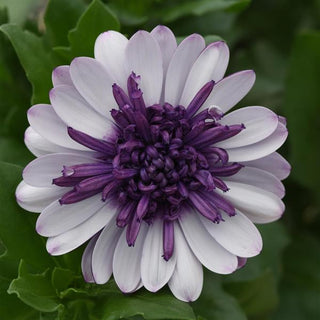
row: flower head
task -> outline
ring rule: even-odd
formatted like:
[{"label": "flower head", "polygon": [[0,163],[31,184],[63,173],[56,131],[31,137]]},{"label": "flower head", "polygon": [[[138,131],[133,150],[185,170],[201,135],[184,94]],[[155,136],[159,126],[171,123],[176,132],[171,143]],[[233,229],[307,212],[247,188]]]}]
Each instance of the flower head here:
[{"label": "flower head", "polygon": [[200,295],[203,281],[202,265],[216,273],[227,274],[244,265],[247,258],[257,255],[262,247],[261,237],[253,223],[267,223],[278,219],[285,209],[281,199],[284,195],[284,188],[280,180],[288,175],[291,167],[276,151],[286,139],[287,131],[283,119],[265,107],[247,107],[225,114],[247,94],[256,79],[252,70],[238,72],[223,79],[230,55],[227,45],[221,41],[205,46],[203,38],[196,34],[189,36],[177,46],[173,33],[165,26],[158,26],[150,33],[141,30],[128,39],[118,32],[108,31],[98,36],[95,46],[95,58],[80,57],[73,60],[70,66],[60,66],[53,71],[53,88],[50,93],[51,105],[35,105],[27,112],[30,125],[25,134],[26,146],[38,157],[24,169],[23,179],[16,191],[18,203],[27,210],[41,213],[37,221],[37,232],[48,238],[47,249],[50,254],[59,255],[69,252],[90,240],[83,254],[82,269],[86,282],[106,283],[112,275],[122,291],[133,292],[143,286],[152,291],[157,291],[167,283],[175,296],[183,301],[193,301]]}]

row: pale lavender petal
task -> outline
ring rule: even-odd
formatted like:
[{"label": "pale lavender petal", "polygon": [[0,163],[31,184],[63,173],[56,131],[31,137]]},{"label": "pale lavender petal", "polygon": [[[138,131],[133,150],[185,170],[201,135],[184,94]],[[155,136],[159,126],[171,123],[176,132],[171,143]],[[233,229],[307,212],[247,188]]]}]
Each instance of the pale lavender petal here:
[{"label": "pale lavender petal", "polygon": [[58,86],[59,85],[68,85],[73,86],[73,83],[70,76],[69,70],[69,66],[67,65],[63,65],[55,68],[52,73],[52,82],[54,87]]}]

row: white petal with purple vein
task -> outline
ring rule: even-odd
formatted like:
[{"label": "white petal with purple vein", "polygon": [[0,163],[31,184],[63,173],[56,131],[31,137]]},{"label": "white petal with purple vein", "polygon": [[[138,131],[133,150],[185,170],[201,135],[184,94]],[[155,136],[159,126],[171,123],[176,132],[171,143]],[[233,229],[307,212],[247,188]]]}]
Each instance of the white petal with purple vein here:
[{"label": "white petal with purple vein", "polygon": [[161,51],[163,64],[164,76],[165,76],[168,66],[173,55],[177,47],[177,44],[176,39],[173,33],[168,27],[160,25],[158,25],[151,31],[151,35],[155,38],[159,45]]},{"label": "white petal with purple vein", "polygon": [[165,101],[173,105],[174,106],[178,105],[182,93],[185,85],[185,82],[187,78],[192,66],[201,52],[205,46],[205,41],[201,36],[197,34],[193,34],[183,40],[177,48],[171,60],[168,68],[166,80],[165,85]]},{"label": "white petal with purple vein", "polygon": [[147,107],[148,106],[159,102],[162,90],[163,73],[162,58],[160,48],[158,43],[151,34],[145,31],[137,31],[130,39],[126,48],[126,57],[130,73],[133,71],[136,75],[141,77],[139,86],[143,93],[143,97]]},{"label": "white petal with purple vein", "polygon": [[266,223],[274,221],[281,217],[285,207],[282,201],[277,196],[272,193],[257,187],[241,183],[235,182],[228,182],[228,186],[230,190],[224,193],[217,189],[217,192],[219,192],[228,200],[233,204],[236,209],[238,209],[248,217],[252,222],[257,223]]},{"label": "white petal with purple vein", "polygon": [[95,282],[92,271],[92,257],[93,251],[95,247],[96,242],[99,236],[98,232],[89,242],[86,247],[83,253],[81,263],[81,268],[83,276],[86,282],[93,283]]},{"label": "white petal with purple vein", "polygon": [[276,130],[269,136],[265,139],[253,144],[237,148],[225,149],[228,153],[230,162],[237,162],[248,161],[258,159],[266,156],[272,153],[278,149],[285,141],[288,135],[288,132],[285,126],[279,122]]},{"label": "white petal with purple vein", "polygon": [[76,89],[70,86],[61,85],[52,89],[50,92],[50,100],[54,109],[60,118],[69,126],[75,129],[83,132],[96,138],[100,139],[111,135],[112,123],[108,119],[103,117],[92,108],[77,91]]},{"label": "white petal with purple vein", "polygon": [[234,175],[227,177],[223,177],[223,179],[228,185],[228,181],[232,181],[246,184],[258,187],[265,190],[273,193],[279,197],[279,198],[283,198],[285,194],[285,190],[284,186],[278,178],[272,174],[267,171],[252,167],[243,167],[239,172]]},{"label": "white petal with purple vein", "polygon": [[146,223],[142,221],[140,230],[134,246],[135,247],[129,247],[126,240],[126,230],[123,230],[122,234],[119,239],[116,247],[114,256],[113,261],[113,272],[114,278],[118,286],[122,292],[128,293],[137,290],[141,280],[141,259],[144,242],[148,227]]},{"label": "white petal with purple vein", "polygon": [[290,173],[291,167],[287,160],[278,153],[274,152],[262,158],[250,161],[244,161],[240,163],[242,163],[246,166],[253,167],[264,170],[269,172],[278,178],[278,179],[283,180],[287,178]]},{"label": "white petal with purple vein", "polygon": [[255,81],[255,75],[254,71],[250,70],[246,70],[239,72],[235,73],[223,79],[216,84],[213,89],[210,95],[204,104],[200,111],[208,107],[213,106],[217,106],[225,113],[234,106],[249,92],[253,85]]},{"label": "white petal with purple vein", "polygon": [[32,128],[37,132],[43,137],[49,141],[55,144],[68,148],[79,150],[89,150],[89,149],[81,145],[70,138],[67,132],[67,126],[58,116],[51,105],[45,104],[39,104],[31,107],[28,111],[28,120]]},{"label": "white petal with purple vein", "polygon": [[170,261],[165,261],[163,257],[163,222],[161,219],[157,219],[148,228],[148,232],[145,239],[145,243],[143,247],[142,257],[141,264],[141,276],[144,287],[151,292],[155,292],[162,288],[168,281],[173,273],[176,262],[176,256],[174,252],[173,256],[168,260]]},{"label": "white petal with purple vein", "polygon": [[44,209],[37,219],[36,228],[38,233],[44,236],[49,237],[55,236],[63,233],[79,225],[88,219],[92,216],[106,204],[101,200],[101,195],[96,195],[89,198],[76,203],[65,205],[60,205],[59,201],[55,201],[50,205]]},{"label": "white petal with purple vein", "polygon": [[236,256],[232,254],[225,249],[214,239],[210,235],[201,222],[197,212],[193,211],[188,212],[184,212],[180,217],[179,222],[185,237],[190,247],[195,255],[198,259],[205,267],[214,272],[221,274],[228,274],[233,272],[237,267],[237,260]]},{"label": "white petal with purple vein", "polygon": [[198,91],[208,82],[212,80],[216,82],[220,80],[223,76],[226,70],[228,64],[229,58],[229,51],[228,47],[224,41],[220,41],[218,42],[212,43],[204,50],[202,52],[193,65],[187,79],[180,101],[180,104],[187,107]]},{"label": "white petal with purple vein", "polygon": [[52,180],[60,176],[64,165],[69,166],[78,164],[99,162],[98,160],[92,157],[82,155],[76,153],[70,154],[64,153],[50,154],[42,156],[34,160],[27,165],[23,171],[23,178],[27,184],[38,187],[48,187],[52,186]]},{"label": "white petal with purple vein", "polygon": [[70,76],[69,69],[70,67],[67,65],[63,65],[55,68],[52,73],[52,82],[54,87],[58,86],[59,85],[68,85],[73,86],[73,83]]},{"label": "white petal with purple vein", "polygon": [[70,74],[73,82],[76,88],[84,99],[98,112],[103,116],[112,120],[110,112],[116,105],[112,91],[112,86],[114,81],[100,62],[92,58],[86,57],[80,57],[73,60],[70,66]]},{"label": "white petal with purple vein", "polygon": [[107,282],[111,276],[112,272],[113,258],[116,245],[123,229],[117,227],[115,219],[105,227],[101,233],[94,249],[92,257],[92,270],[95,281],[98,284],[103,284]]},{"label": "white petal with purple vein", "polygon": [[128,39],[123,35],[116,31],[110,30],[99,35],[95,42],[94,51],[95,59],[102,63],[108,72],[112,77],[117,84],[125,90],[127,86],[127,79],[130,72],[127,68],[125,54],[125,49],[128,43]]},{"label": "white petal with purple vein", "polygon": [[70,190],[70,188],[62,188],[57,186],[45,187],[40,188],[38,187],[31,186],[27,184],[23,181],[21,181],[16,190],[16,199],[20,206],[24,209],[31,212],[40,212],[54,201],[58,199],[66,192]]},{"label": "white petal with purple vein", "polygon": [[212,222],[200,215],[200,220],[201,220],[206,229],[217,242],[227,250],[233,254],[237,256],[244,257],[251,257],[255,256],[260,253],[262,246],[262,240],[261,236],[259,232],[252,222],[244,215],[240,212],[238,210],[236,215],[231,217],[226,214],[225,212],[221,212],[222,218],[225,220],[217,224]]},{"label": "white petal with purple vein", "polygon": [[247,107],[239,109],[228,114],[219,121],[221,124],[225,125],[244,124],[245,129],[233,137],[229,138],[214,145],[223,148],[233,148],[240,147],[252,144],[260,141],[266,138],[272,134],[276,130],[278,123],[278,116],[270,110],[266,108],[262,107]]},{"label": "white petal with purple vein", "polygon": [[203,282],[203,271],[202,266],[198,259],[194,255],[188,245],[182,233],[178,224],[175,224],[175,244],[174,246],[177,257],[177,260],[174,272],[168,284],[170,289],[177,299],[188,302],[195,301],[199,297],[202,290]]},{"label": "white petal with purple vein", "polygon": [[46,245],[47,251],[52,255],[61,255],[71,251],[75,249],[92,237],[105,226],[111,222],[116,213],[116,210],[108,204],[105,204],[100,210],[87,219],[87,220],[73,228],[56,236],[49,238]]}]

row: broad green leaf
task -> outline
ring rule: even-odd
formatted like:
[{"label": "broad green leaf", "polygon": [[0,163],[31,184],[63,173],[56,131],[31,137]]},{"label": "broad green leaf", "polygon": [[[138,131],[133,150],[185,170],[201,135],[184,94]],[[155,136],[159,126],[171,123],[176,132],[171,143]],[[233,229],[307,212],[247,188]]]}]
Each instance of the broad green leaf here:
[{"label": "broad green leaf", "polygon": [[53,68],[53,64],[50,57],[50,53],[46,50],[42,39],[33,34],[28,31],[24,31],[16,25],[10,24],[5,24],[0,27],[0,30],[8,37],[14,48],[28,79],[32,85],[33,89],[32,103],[44,103],[49,101],[48,95],[49,91],[52,86],[51,81],[51,73]]},{"label": "broad green leaf", "polygon": [[52,277],[51,282],[52,280],[52,286],[59,292],[67,289],[68,285],[69,286],[73,279],[74,275],[72,271],[68,269],[60,268],[55,267],[52,273]]},{"label": "broad green leaf", "polygon": [[17,204],[15,198],[15,190],[21,179],[22,169],[20,166],[15,165],[2,162],[0,168],[0,201],[1,205],[0,216],[0,238],[7,250],[5,254],[0,257],[0,261],[10,261],[15,268],[14,271],[15,271],[21,258],[25,260],[29,264],[43,269],[53,264],[53,261],[47,253],[42,239],[35,231],[35,225],[36,215],[34,214],[23,211]]},{"label": "broad green leaf", "polygon": [[193,15],[200,16],[211,11],[226,10],[226,9],[233,10],[239,10],[247,6],[250,2],[250,0],[202,0],[198,1],[192,0],[194,1],[185,1],[180,3],[176,5],[171,8],[164,10],[163,14],[163,18],[165,22],[171,22],[185,16],[189,15]]},{"label": "broad green leaf", "polygon": [[274,310],[278,303],[279,298],[278,296],[276,283],[274,275],[271,270],[265,272],[262,276],[252,280],[240,282],[234,282],[225,284],[226,290],[236,298],[244,311],[249,316],[258,318],[258,319]]},{"label": "broad green leaf", "polygon": [[24,261],[21,260],[19,268],[19,274],[18,278],[12,281],[8,290],[8,294],[15,294],[26,304],[39,311],[46,312],[53,312],[63,308],[63,307],[59,302],[54,288],[51,283],[51,279],[50,274],[48,270],[40,274],[32,274],[28,271]]},{"label": "broad green leaf", "polygon": [[204,285],[203,290],[199,299],[191,304],[193,308],[195,313],[202,319],[211,320],[247,320],[246,316],[236,299],[222,288],[221,279],[220,277],[210,272],[206,272],[204,279]]},{"label": "broad green leaf", "polygon": [[320,96],[319,86],[320,80],[320,32],[307,32],[297,36],[293,46],[292,54],[289,66],[289,71],[286,89],[285,106],[285,110],[288,121],[290,148],[290,161],[293,167],[292,176],[296,178],[300,183],[314,191],[319,193],[320,189],[320,166],[316,164],[315,160],[320,158],[319,138],[320,126],[319,116]]},{"label": "broad green leaf", "polygon": [[183,320],[195,320],[194,314],[189,304],[179,301],[170,294],[160,293],[155,294],[144,291],[145,292],[135,294],[130,296],[126,296],[120,293],[115,293],[109,296],[104,300],[100,310],[97,310],[97,315],[101,315],[101,320],[115,320],[125,318],[129,318],[140,314],[145,319],[149,320],[158,319],[168,319],[172,320],[176,319]]},{"label": "broad green leaf", "polygon": [[82,15],[79,20],[75,29],[69,32],[69,40],[71,45],[71,49],[74,56],[93,56],[94,48],[94,44],[96,39],[99,34],[105,31],[110,30],[119,30],[119,23],[115,16],[111,12],[100,0],[94,0],[88,7],[86,11]]},{"label": "broad green leaf", "polygon": [[83,0],[50,0],[47,6],[45,16],[46,33],[50,40],[52,46],[60,46],[69,44],[68,39],[68,31],[75,27],[78,20],[81,15],[86,8],[85,4]]}]

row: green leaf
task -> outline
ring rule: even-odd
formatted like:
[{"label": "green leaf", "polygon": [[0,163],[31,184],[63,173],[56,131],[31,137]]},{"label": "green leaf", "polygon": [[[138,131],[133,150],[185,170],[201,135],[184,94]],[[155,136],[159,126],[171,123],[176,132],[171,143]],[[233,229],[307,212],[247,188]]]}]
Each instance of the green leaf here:
[{"label": "green leaf", "polygon": [[132,317],[135,316],[140,315],[145,319],[168,319],[172,320],[176,319],[183,320],[194,320],[195,318],[193,311],[189,304],[179,301],[170,294],[160,293],[155,294],[144,291],[144,292],[135,294],[131,296],[126,296],[120,293],[115,293],[109,296],[103,301],[103,305],[97,314],[99,319],[104,320],[113,320]]},{"label": "green leaf", "polygon": [[99,0],[94,0],[88,7],[86,11],[81,16],[75,29],[69,32],[69,40],[71,45],[71,49],[74,56],[93,56],[94,48],[94,44],[96,39],[99,34],[105,31],[110,30],[119,30],[120,26],[118,21],[108,8]]},{"label": "green leaf", "polygon": [[315,159],[319,159],[320,155],[319,141],[320,123],[319,113],[320,97],[319,85],[320,81],[320,32],[307,32],[297,36],[293,46],[286,89],[285,106],[285,111],[288,121],[290,147],[291,155],[290,153],[291,163],[293,168],[292,175],[303,185],[319,193],[320,189],[320,166],[315,164]]},{"label": "green leaf", "polygon": [[10,261],[15,268],[13,271],[15,272],[21,257],[29,264],[42,269],[53,264],[53,261],[47,253],[42,239],[35,231],[35,223],[36,215],[24,212],[17,204],[15,198],[15,190],[21,179],[22,168],[16,165],[4,163],[2,161],[0,168],[0,201],[1,205],[0,216],[0,238],[7,250],[5,254],[0,257],[0,262],[6,261]]},{"label": "green leaf", "polygon": [[37,310],[44,312],[53,312],[63,308],[63,307],[59,302],[55,291],[51,283],[51,279],[50,274],[48,270],[41,274],[30,274],[25,263],[22,259],[19,268],[19,274],[18,278],[12,281],[8,290],[8,294],[15,294],[26,304]]},{"label": "green leaf", "polygon": [[284,319],[297,320],[318,320],[320,313],[320,272],[320,241],[314,237],[306,234],[296,235],[295,240],[287,249],[285,253],[284,276],[280,284],[280,301],[279,308],[272,318],[272,320],[280,320]]},{"label": "green leaf", "polygon": [[178,5],[176,5],[171,8],[164,10],[163,14],[163,18],[165,22],[171,22],[176,20],[184,16],[191,15],[200,16],[206,13],[213,11],[226,10],[226,9],[233,10],[238,10],[242,9],[247,6],[250,2],[250,0],[202,0],[198,1],[185,1]]},{"label": "green leaf", "polygon": [[200,319],[215,320],[246,320],[247,318],[236,299],[222,288],[221,280],[220,277],[210,272],[206,272],[205,274],[203,290],[200,297],[197,301],[192,303],[193,308],[195,313],[200,316]]},{"label": "green leaf", "polygon": [[69,45],[68,38],[68,31],[75,27],[78,20],[81,15],[86,8],[85,4],[83,0],[50,0],[47,6],[45,16],[44,18],[46,27],[46,32],[51,42],[52,46],[56,46]]},{"label": "green leaf", "polygon": [[9,24],[5,24],[0,27],[0,29],[9,39],[14,48],[28,79],[32,85],[33,89],[32,104],[49,102],[48,95],[49,90],[52,86],[51,81],[51,73],[53,68],[53,64],[50,57],[50,53],[45,48],[42,39],[27,31],[24,31],[15,25]]},{"label": "green leaf", "polygon": [[52,273],[52,284],[55,289],[59,292],[67,289],[68,285],[69,286],[73,279],[74,275],[72,271],[68,269],[59,268],[55,267]]},{"label": "green leaf", "polygon": [[267,314],[275,309],[277,305],[279,300],[276,283],[274,275],[272,271],[268,270],[261,276],[255,279],[247,281],[239,282],[234,282],[225,284],[226,290],[236,298],[243,309],[248,316],[253,316],[259,319],[263,316]]}]

